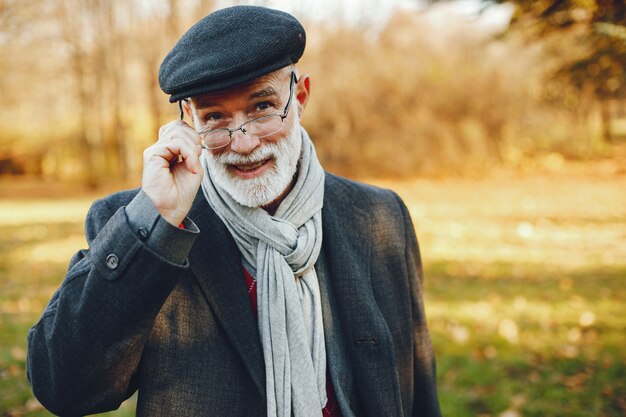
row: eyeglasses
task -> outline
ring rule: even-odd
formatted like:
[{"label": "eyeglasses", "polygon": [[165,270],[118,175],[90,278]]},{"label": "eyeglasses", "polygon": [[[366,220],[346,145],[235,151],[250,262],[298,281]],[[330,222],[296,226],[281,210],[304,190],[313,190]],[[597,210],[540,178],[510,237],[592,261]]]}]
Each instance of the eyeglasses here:
[{"label": "eyeglasses", "polygon": [[274,134],[281,130],[284,125],[283,121],[287,117],[293,94],[293,88],[297,80],[295,73],[291,72],[289,96],[287,103],[282,113],[273,113],[261,116],[247,121],[236,128],[207,128],[199,130],[198,133],[202,139],[202,147],[208,149],[218,149],[224,147],[230,143],[235,132],[240,131],[245,135],[249,135],[258,138],[266,137]]}]

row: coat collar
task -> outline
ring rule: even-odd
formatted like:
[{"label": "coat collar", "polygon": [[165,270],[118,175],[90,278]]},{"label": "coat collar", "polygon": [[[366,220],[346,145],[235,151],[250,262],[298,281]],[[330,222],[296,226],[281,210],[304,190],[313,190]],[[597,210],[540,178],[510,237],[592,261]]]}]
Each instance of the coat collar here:
[{"label": "coat collar", "polygon": [[[401,415],[398,380],[395,368],[393,345],[390,332],[374,299],[370,280],[369,257],[370,216],[359,201],[356,191],[348,181],[326,174],[324,204],[322,212],[324,272],[319,278],[327,281],[322,284],[333,291],[337,313],[354,371],[354,379],[361,394],[363,405],[375,415]],[[250,305],[241,264],[241,256],[234,241],[227,228],[207,203],[203,194],[199,192],[188,216],[194,221],[201,231],[189,255],[191,268],[202,292],[235,348],[241,356],[262,397],[265,398],[265,378],[264,361],[256,319]],[[338,364],[330,363],[339,373],[348,368]],[[326,319],[325,331],[335,331],[339,326],[333,325],[335,330],[329,328],[331,324]]]}]

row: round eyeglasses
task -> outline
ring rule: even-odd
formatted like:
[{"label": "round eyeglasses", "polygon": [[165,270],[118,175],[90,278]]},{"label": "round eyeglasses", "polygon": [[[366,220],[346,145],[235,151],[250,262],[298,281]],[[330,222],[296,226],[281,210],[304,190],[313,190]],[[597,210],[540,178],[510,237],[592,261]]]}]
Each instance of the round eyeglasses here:
[{"label": "round eyeglasses", "polygon": [[287,117],[293,94],[293,87],[297,80],[295,73],[292,71],[290,81],[289,98],[282,114],[278,113],[273,113],[261,116],[247,121],[236,128],[214,128],[216,129],[207,128],[199,130],[198,133],[201,137],[202,141],[202,147],[206,149],[218,149],[224,147],[230,143],[235,132],[240,131],[245,135],[249,135],[258,138],[270,136],[280,131],[284,125],[283,121]]}]

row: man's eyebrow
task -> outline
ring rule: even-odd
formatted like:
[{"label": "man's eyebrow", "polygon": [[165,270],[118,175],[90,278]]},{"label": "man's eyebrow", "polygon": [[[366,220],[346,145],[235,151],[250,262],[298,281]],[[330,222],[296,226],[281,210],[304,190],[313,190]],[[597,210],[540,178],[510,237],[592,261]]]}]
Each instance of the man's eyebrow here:
[{"label": "man's eyebrow", "polygon": [[195,108],[199,110],[217,106],[217,103],[210,101],[210,99],[203,100],[201,99],[195,99],[195,104],[194,102]]},{"label": "man's eyebrow", "polygon": [[253,98],[265,97],[278,95],[277,91],[273,88],[273,87],[269,86],[263,89],[252,93],[250,96],[251,100]]},{"label": "man's eyebrow", "polygon": [[[277,90],[273,87],[269,86],[254,92],[250,94],[249,99],[252,99],[262,97],[266,97],[277,96],[278,94]],[[194,101],[197,109],[204,109],[218,106],[218,102],[213,102],[211,98],[199,99],[196,98]]]}]

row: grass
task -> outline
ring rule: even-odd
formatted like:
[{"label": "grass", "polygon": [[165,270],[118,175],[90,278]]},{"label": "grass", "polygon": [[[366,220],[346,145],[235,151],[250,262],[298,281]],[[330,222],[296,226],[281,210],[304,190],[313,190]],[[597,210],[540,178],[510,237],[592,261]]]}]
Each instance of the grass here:
[{"label": "grass", "polygon": [[[26,333],[38,318],[50,297],[62,280],[70,257],[76,250],[86,247],[82,224],[90,203],[96,197],[76,198],[27,199],[5,199],[0,204],[0,416],[51,416],[33,397],[25,377]],[[107,414],[121,417],[134,415],[134,406],[132,398],[116,412]]]},{"label": "grass", "polygon": [[395,185],[411,209],[420,239],[425,265],[427,297],[426,303],[431,333],[438,361],[438,378],[442,408],[446,416],[622,416],[626,414],[626,361],[622,351],[626,341],[626,285],[626,247],[623,242],[626,232],[626,179],[621,176],[578,173],[496,178],[481,180],[416,181]]},{"label": "grass", "polygon": [[[614,417],[626,415],[626,361],[622,351],[626,343],[626,245],[626,178],[622,175],[579,172],[565,174],[507,176],[470,180],[424,180],[378,183],[399,191],[410,208],[418,234],[425,266],[427,315],[437,357],[440,398],[444,415],[453,417],[476,416],[535,416]],[[63,276],[69,257],[84,244],[82,221],[93,196],[77,198],[4,199],[0,203],[0,416],[49,416],[33,398],[24,376],[26,332],[38,317]],[[132,401],[109,415],[128,416],[135,414]]]}]

